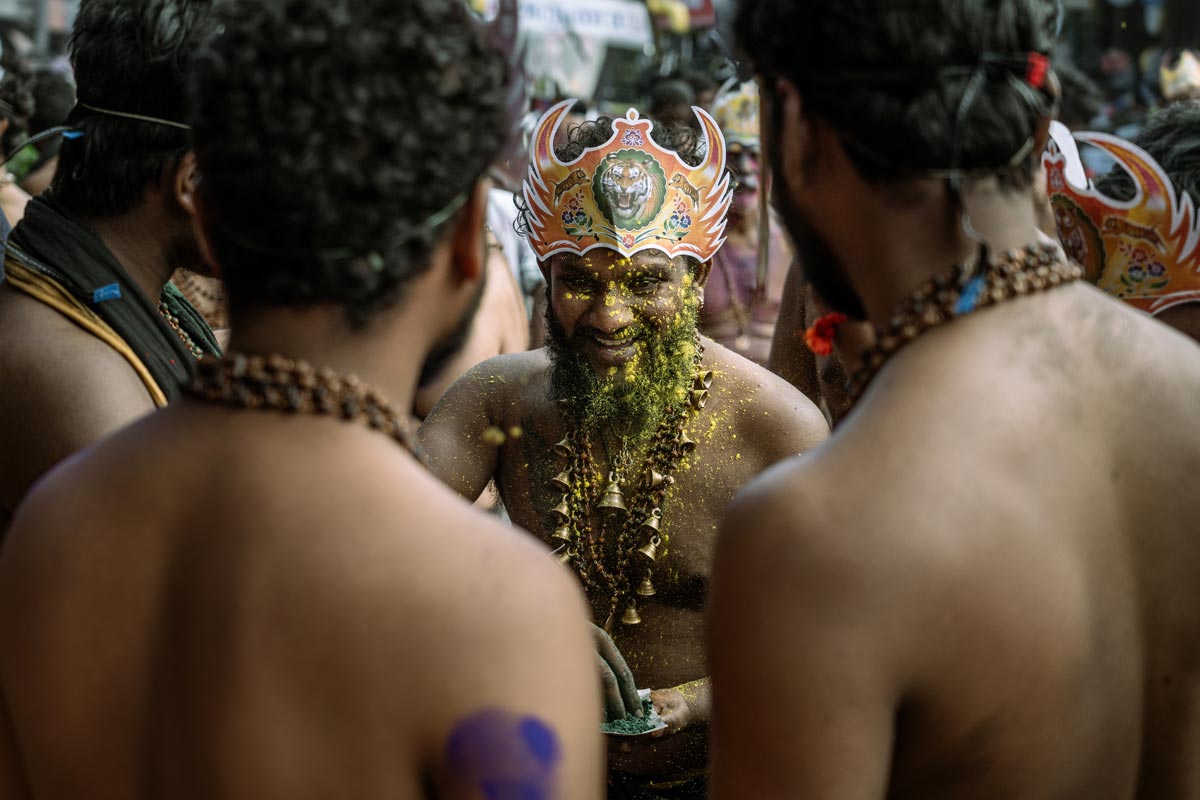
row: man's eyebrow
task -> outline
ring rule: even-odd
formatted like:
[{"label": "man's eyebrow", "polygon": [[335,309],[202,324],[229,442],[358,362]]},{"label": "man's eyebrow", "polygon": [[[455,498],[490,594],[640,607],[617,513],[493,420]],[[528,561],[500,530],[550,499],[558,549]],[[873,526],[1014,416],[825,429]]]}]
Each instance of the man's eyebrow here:
[{"label": "man's eyebrow", "polygon": [[582,258],[576,257],[571,258],[563,258],[558,261],[558,267],[560,271],[578,273],[590,274],[587,264]]}]

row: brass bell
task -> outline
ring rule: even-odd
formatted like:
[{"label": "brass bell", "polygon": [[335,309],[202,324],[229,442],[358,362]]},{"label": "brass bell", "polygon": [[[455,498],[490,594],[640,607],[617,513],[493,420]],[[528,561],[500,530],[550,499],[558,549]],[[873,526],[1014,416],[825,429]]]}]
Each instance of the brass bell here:
[{"label": "brass bell", "polygon": [[691,453],[696,449],[697,443],[689,437],[686,433],[681,433],[679,440],[679,448],[685,453]]},{"label": "brass bell", "polygon": [[574,449],[569,437],[565,437],[565,438],[553,446],[554,451],[559,455],[564,456],[569,456],[573,454]]},{"label": "brass bell", "polygon": [[646,475],[644,483],[645,487],[652,490],[661,487],[665,480],[663,475],[654,469],[649,469]]},{"label": "brass bell", "polygon": [[597,506],[601,509],[627,511],[622,492],[615,473],[610,473],[609,478],[609,483],[605,490],[604,494]]},{"label": "brass bell", "polygon": [[636,604],[631,602],[624,612],[621,620],[624,625],[639,625],[642,621],[636,607]]},{"label": "brass bell", "polygon": [[639,596],[646,597],[652,597],[656,595],[656,590],[648,573],[639,586],[637,593]]},{"label": "brass bell", "polygon": [[640,548],[638,552],[652,563],[656,562],[658,555],[658,548],[661,543],[661,538],[656,534],[646,545]]},{"label": "brass bell", "polygon": [[694,381],[695,388],[706,390],[710,389],[714,381],[714,375],[713,371],[709,370],[697,375]]},{"label": "brass bell", "polygon": [[691,393],[691,403],[696,410],[702,410],[706,405],[710,394],[708,390],[700,389],[694,389]]},{"label": "brass bell", "polygon": [[655,533],[659,533],[662,517],[663,515],[661,509],[655,507],[651,512],[649,517],[642,523],[642,527],[652,529]]},{"label": "brass bell", "polygon": [[563,525],[555,530],[551,538],[569,543],[574,542],[574,534],[569,525]]},{"label": "brass bell", "polygon": [[570,510],[567,501],[567,496],[563,495],[560,504],[553,509],[553,512],[565,518],[570,518]]},{"label": "brass bell", "polygon": [[559,563],[565,566],[570,564],[575,555],[569,548],[564,548],[556,557]]},{"label": "brass bell", "polygon": [[564,491],[570,490],[570,475],[569,470],[564,470],[550,480],[550,483]]}]

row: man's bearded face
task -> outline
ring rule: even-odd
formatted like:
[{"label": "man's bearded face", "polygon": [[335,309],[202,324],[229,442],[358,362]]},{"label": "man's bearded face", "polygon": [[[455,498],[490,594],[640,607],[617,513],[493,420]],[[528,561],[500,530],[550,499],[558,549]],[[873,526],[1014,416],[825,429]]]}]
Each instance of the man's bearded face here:
[{"label": "man's bearded face", "polygon": [[472,333],[475,320],[484,298],[489,271],[485,268],[474,297],[453,331],[448,335],[436,342],[426,357],[419,379],[419,387],[425,387],[438,380],[445,369],[457,356],[469,340]]},{"label": "man's bearded face", "polygon": [[620,419],[636,428],[654,424],[669,404],[681,398],[693,374],[699,293],[695,275],[684,258],[672,259],[659,252],[644,252],[627,259],[612,250],[600,249],[583,256],[565,254],[552,257],[549,269],[550,297],[547,310],[553,387],[556,397],[566,400],[575,415],[597,421]]},{"label": "man's bearded face", "polygon": [[[818,297],[832,310],[841,312],[854,319],[865,320],[867,316],[862,302],[835,253],[813,225],[808,214],[799,207],[783,167],[780,147],[770,147],[773,178],[773,203],[790,235],[806,277]],[[775,110],[780,107],[773,97],[764,98],[764,123],[772,126],[770,141],[782,143],[781,120]]]}]

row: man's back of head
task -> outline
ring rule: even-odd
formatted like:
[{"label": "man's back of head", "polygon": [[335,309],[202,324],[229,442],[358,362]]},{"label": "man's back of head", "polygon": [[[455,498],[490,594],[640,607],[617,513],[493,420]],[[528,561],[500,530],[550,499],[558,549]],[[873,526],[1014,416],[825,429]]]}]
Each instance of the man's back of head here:
[{"label": "man's back of head", "polygon": [[[487,169],[504,137],[505,64],[460,3],[438,0],[233,0],[220,4],[193,62],[190,117],[203,178],[197,204],[203,244],[227,281],[235,330],[227,359],[207,361],[187,399],[112,438],[47,478],[18,514],[0,564],[0,639],[23,639],[23,648],[0,647],[1,684],[0,792],[16,770],[42,798],[79,796],[99,784],[122,796],[599,797],[601,768],[594,659],[579,591],[542,548],[474,511],[435,480],[402,448],[407,410],[425,364],[452,353],[481,289]],[[79,658],[98,629],[106,644],[86,668],[102,690],[83,690],[67,710],[47,716],[44,700],[79,682]],[[87,514],[90,538],[75,536],[74,513]],[[21,743],[19,768],[5,733],[7,726]]]},{"label": "man's back of head", "polygon": [[[82,217],[107,217],[123,214],[141,205],[148,189],[191,148],[185,121],[188,66],[195,48],[195,35],[211,13],[212,0],[85,0],[80,5],[69,46],[77,87],[78,103],[65,122],[82,134],[67,139],[61,148],[60,165],[52,184],[52,196],[71,212]],[[134,115],[178,124],[158,124],[105,112]]]},{"label": "man's back of head", "polygon": [[[1200,685],[1196,653],[1197,502],[1187,483],[1200,454],[1192,400],[1200,385],[1200,354],[1191,343],[1079,282],[1083,270],[1038,235],[1031,184],[1055,99],[1048,58],[1051,4],[1036,0],[851,0],[835,3],[744,0],[738,30],[763,84],[780,210],[802,246],[805,269],[822,299],[839,311],[875,324],[875,337],[850,385],[858,403],[826,447],[794,466],[765,477],[728,511],[712,585],[716,796],[930,797],[1186,798],[1195,796],[1196,714],[1181,701]],[[770,703],[778,725],[748,711]],[[750,632],[746,619],[776,619]]]}]

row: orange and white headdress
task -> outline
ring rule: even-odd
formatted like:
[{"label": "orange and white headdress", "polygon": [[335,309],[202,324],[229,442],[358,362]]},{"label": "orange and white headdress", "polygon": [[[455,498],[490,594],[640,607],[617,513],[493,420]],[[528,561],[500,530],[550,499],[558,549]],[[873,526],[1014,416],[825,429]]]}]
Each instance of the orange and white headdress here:
[{"label": "orange and white headdress", "polygon": [[[1051,202],[1061,242],[1070,258],[1084,268],[1086,277],[1108,293],[1152,315],[1184,303],[1200,301],[1200,228],[1194,203],[1187,193],[1177,192],[1161,166],[1145,151],[1129,142],[1104,133],[1075,133],[1056,121],[1051,128],[1052,143],[1044,159]],[[1089,185],[1075,140],[1100,148],[1113,156],[1133,180],[1137,192],[1132,200],[1120,201],[1102,195]]]},{"label": "orange and white headdress", "polygon": [[529,226],[529,243],[540,260],[561,253],[585,254],[596,248],[612,249],[626,257],[645,250],[659,250],[671,257],[690,256],[707,263],[725,242],[726,218],[733,196],[726,164],[726,144],[717,123],[701,108],[694,108],[705,140],[705,161],[695,168],[685,163],[676,153],[657,146],[651,139],[652,123],[630,108],[625,118],[614,120],[614,135],[604,145],[587,149],[570,163],[560,162],[554,151],[555,135],[575,101],[569,100],[554,106],[539,122],[532,139],[530,167],[523,191]]}]

